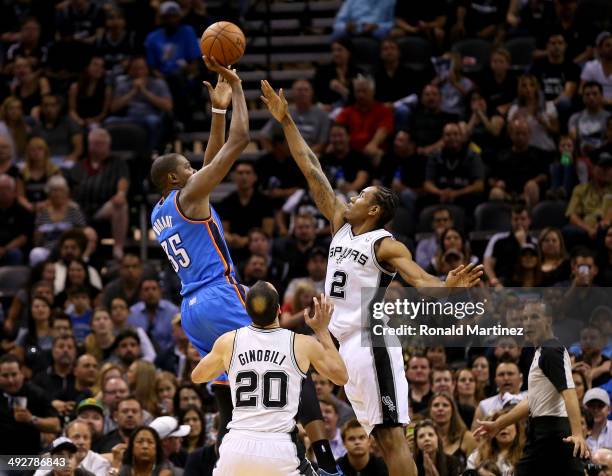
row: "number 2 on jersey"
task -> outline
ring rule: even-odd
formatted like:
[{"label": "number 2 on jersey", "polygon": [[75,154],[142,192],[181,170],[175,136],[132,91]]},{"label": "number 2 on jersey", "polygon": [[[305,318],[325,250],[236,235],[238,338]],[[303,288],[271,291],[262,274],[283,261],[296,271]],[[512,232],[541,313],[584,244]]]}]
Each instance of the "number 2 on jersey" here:
[{"label": "number 2 on jersey", "polygon": [[333,276],[331,284],[330,292],[330,296],[335,298],[344,299],[345,297],[345,291],[344,289],[346,285],[347,279],[347,274],[343,271],[336,271]]},{"label": "number 2 on jersey", "polygon": [[185,249],[179,246],[182,244],[182,240],[179,234],[177,232],[166,240],[162,241],[161,245],[169,259],[170,262],[175,272],[178,272],[179,266],[185,268],[189,266],[191,262],[191,260]]}]

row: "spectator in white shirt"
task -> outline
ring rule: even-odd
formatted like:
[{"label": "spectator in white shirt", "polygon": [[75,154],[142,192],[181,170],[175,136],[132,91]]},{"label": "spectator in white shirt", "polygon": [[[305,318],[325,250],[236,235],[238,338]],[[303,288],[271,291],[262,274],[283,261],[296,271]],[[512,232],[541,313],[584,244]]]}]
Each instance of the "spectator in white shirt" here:
[{"label": "spectator in white shirt", "polygon": [[334,459],[337,460],[348,452],[347,451],[343,443],[340,430],[338,426],[338,413],[336,405],[331,399],[319,399],[319,401],[323,418],[325,430],[325,436],[329,441]]},{"label": "spectator in white shirt", "polygon": [[588,62],[585,66],[582,72],[581,77],[582,82],[581,87],[588,81],[595,81],[603,86],[604,101],[607,106],[612,105],[612,33],[605,31],[597,35],[596,44],[599,58]]}]

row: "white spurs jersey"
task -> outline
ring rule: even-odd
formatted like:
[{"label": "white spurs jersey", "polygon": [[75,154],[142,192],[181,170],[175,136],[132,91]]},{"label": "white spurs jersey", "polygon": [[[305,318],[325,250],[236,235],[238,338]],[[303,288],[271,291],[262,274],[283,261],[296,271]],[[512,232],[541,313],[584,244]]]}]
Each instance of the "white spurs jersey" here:
[{"label": "white spurs jersey", "polygon": [[346,223],[334,236],[330,245],[325,286],[325,294],[331,298],[335,309],[329,327],[330,331],[340,341],[362,328],[362,306],[371,306],[374,300],[382,299],[383,295],[376,295],[377,288],[387,288],[395,274],[386,270],[377,262],[373,245],[383,238],[388,237],[393,238],[389,232],[383,229],[377,229],[357,236],[353,236],[351,224]]},{"label": "white spurs jersey", "polygon": [[299,368],[294,352],[294,343],[295,333],[282,328],[266,329],[247,326],[236,331],[228,375],[234,408],[231,421],[228,425],[229,429],[269,432],[289,433],[294,430],[303,380],[306,376]]}]

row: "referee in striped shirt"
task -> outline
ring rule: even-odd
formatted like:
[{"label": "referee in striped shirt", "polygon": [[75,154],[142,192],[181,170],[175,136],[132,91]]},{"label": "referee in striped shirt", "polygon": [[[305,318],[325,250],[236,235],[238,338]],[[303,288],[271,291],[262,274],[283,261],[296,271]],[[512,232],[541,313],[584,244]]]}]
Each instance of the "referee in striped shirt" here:
[{"label": "referee in striped shirt", "polygon": [[522,456],[515,468],[515,476],[553,475],[558,476],[584,476],[584,465],[580,458],[588,458],[589,451],[582,433],[579,404],[573,383],[569,354],[560,342],[554,338],[552,327],[552,315],[548,305],[540,302],[530,302],[525,305],[523,323],[525,331],[526,341],[537,348],[529,372],[527,397],[509,412],[493,422],[487,421],[478,421],[479,426],[474,435],[492,437],[503,428],[529,416],[528,424],[527,440]]}]

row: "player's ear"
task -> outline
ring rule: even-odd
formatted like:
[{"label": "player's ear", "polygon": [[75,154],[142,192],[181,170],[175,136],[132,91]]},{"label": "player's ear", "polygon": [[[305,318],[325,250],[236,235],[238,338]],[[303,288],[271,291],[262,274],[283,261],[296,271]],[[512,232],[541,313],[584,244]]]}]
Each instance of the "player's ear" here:
[{"label": "player's ear", "polygon": [[176,173],[177,172],[169,172],[167,175],[167,182],[170,184],[176,184],[178,181],[178,177]]},{"label": "player's ear", "polygon": [[369,214],[370,216],[374,216],[379,213],[380,213],[380,206],[378,205],[373,205],[370,207]]}]

